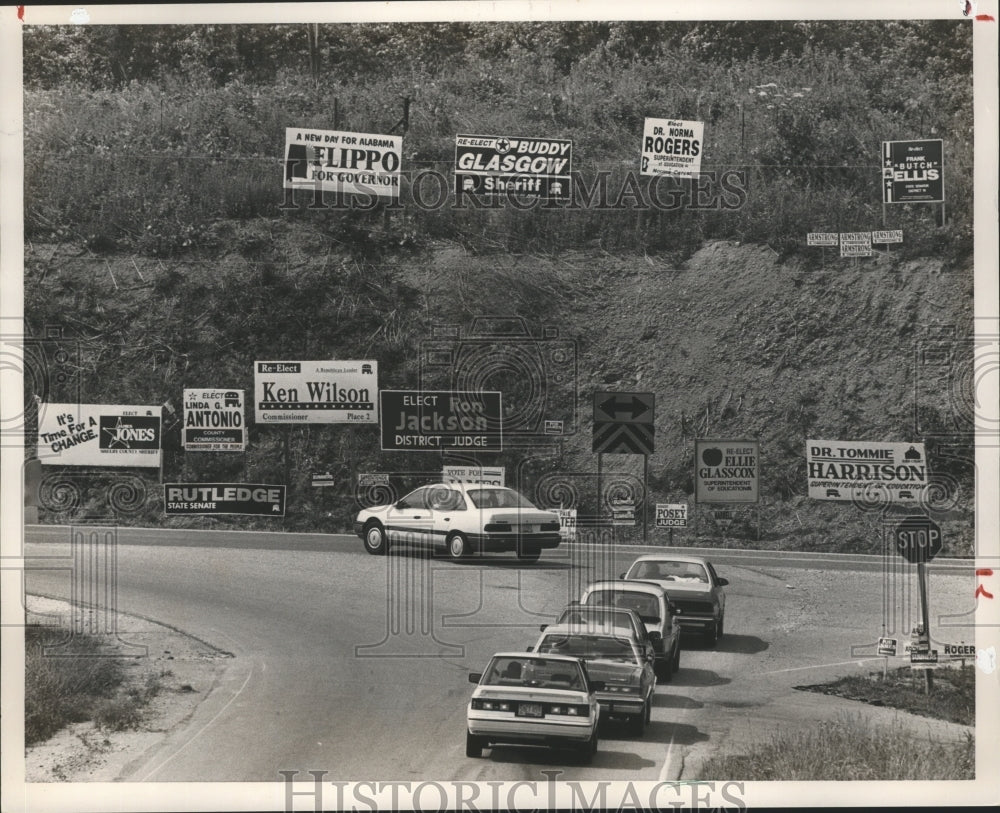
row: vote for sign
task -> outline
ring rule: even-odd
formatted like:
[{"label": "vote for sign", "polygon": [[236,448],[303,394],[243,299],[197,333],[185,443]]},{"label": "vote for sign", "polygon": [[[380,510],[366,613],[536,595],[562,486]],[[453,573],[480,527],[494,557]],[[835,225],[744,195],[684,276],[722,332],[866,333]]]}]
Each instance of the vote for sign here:
[{"label": "vote for sign", "polygon": [[443,466],[442,474],[443,482],[448,483],[461,483],[490,485],[503,487],[505,483],[505,467],[464,466],[452,465]]},{"label": "vote for sign", "polygon": [[244,390],[215,388],[217,389],[183,389],[183,418],[182,445],[186,451],[241,451],[245,450],[244,399]]},{"label": "vote for sign", "polygon": [[402,136],[293,128],[286,128],[285,160],[286,164],[284,189],[304,188],[346,194],[398,198],[400,183]]},{"label": "vote for sign", "polygon": [[457,135],[456,140],[455,174],[456,194],[468,193],[507,194],[521,198],[568,200],[571,194],[572,141],[564,139],[534,138],[502,136]]},{"label": "vote for sign", "polygon": [[704,122],[653,118],[646,118],[643,135],[640,174],[645,175],[669,175],[679,177],[696,177],[700,171],[703,148]]}]

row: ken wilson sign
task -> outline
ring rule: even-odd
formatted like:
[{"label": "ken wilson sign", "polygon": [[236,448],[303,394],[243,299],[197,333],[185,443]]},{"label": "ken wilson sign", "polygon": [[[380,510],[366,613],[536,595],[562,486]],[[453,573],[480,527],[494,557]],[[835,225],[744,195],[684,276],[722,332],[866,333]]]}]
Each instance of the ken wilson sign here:
[{"label": "ken wilson sign", "polygon": [[924,444],[917,443],[807,440],[806,452],[809,498],[838,501],[853,501],[886,500],[891,502],[918,503],[927,484],[928,475]]},{"label": "ken wilson sign", "polygon": [[254,398],[256,422],[269,424],[296,423],[343,423],[376,424],[378,420],[376,400],[378,394],[376,361],[354,361],[326,360],[322,361],[258,361],[254,362],[255,380]]},{"label": "ken wilson sign", "polygon": [[284,188],[316,190],[346,194],[398,198],[400,183],[402,136],[292,128],[286,128],[285,160],[286,164]]},{"label": "ken wilson sign", "polygon": [[518,199],[543,199],[568,200],[571,196],[572,141],[563,139],[531,138],[508,136],[489,136],[457,135],[456,140],[455,179],[457,196],[463,193],[505,194]]},{"label": "ken wilson sign", "polygon": [[697,177],[702,165],[704,122],[651,118],[646,118],[643,134],[640,175],[670,175],[678,177]]},{"label": "ken wilson sign", "polygon": [[37,455],[42,464],[73,466],[120,467],[159,467],[161,460],[161,406],[66,404],[51,403],[39,409]]},{"label": "ken wilson sign", "polygon": [[235,483],[169,483],[164,485],[164,505],[166,515],[196,515],[233,514],[283,517],[285,513],[285,503],[286,489],[285,485]]}]

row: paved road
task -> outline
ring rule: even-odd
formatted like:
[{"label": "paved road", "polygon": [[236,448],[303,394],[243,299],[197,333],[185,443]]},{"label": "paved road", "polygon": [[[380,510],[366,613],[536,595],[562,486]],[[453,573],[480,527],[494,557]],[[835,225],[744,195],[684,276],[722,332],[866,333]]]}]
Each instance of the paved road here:
[{"label": "paved road", "polygon": [[[720,551],[712,554],[720,572],[729,579],[726,636],[714,650],[687,641],[678,676],[657,688],[652,722],[643,740],[633,740],[611,723],[603,728],[601,749],[592,766],[576,766],[560,753],[499,746],[477,761],[464,756],[464,713],[470,689],[466,673],[480,669],[495,650],[526,648],[549,620],[591,580],[617,575],[641,549],[581,547],[546,553],[536,566],[495,554],[468,565],[430,559],[401,549],[387,557],[368,557],[355,537],[300,534],[119,529],[114,564],[118,609],[172,625],[234,654],[223,679],[190,720],[152,754],[137,755],[127,778],[133,781],[264,781],[281,779],[278,770],[328,770],[328,779],[545,780],[544,770],[562,770],[562,779],[685,779],[684,762],[725,742],[735,723],[759,712],[765,716],[795,691],[791,687],[880,664],[872,648],[882,629],[884,607],[898,638],[917,612],[911,565],[869,557]],[[971,562],[936,563],[931,567],[932,634],[946,641],[972,638],[965,617],[973,609],[974,573]],[[33,527],[26,530],[26,588],[31,592],[70,598],[72,549],[67,528]],[[94,569],[94,560],[77,559],[77,571]]]}]

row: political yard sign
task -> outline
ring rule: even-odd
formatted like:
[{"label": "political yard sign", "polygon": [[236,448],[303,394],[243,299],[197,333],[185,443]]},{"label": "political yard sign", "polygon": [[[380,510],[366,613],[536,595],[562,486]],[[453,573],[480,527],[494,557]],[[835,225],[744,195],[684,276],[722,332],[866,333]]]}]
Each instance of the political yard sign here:
[{"label": "political yard sign", "polygon": [[943,139],[932,140],[888,141],[882,143],[883,189],[883,203],[932,202],[944,202]]},{"label": "political yard sign", "polygon": [[38,457],[43,464],[107,467],[159,467],[161,460],[161,422],[162,408],[158,406],[69,404],[54,404],[39,410],[38,443]]},{"label": "political yard sign", "polygon": [[233,514],[283,517],[285,513],[286,489],[285,485],[237,483],[169,483],[164,485],[164,505],[166,515],[208,515]]},{"label": "political yard sign", "polygon": [[455,194],[504,194],[516,199],[570,200],[571,194],[572,141],[564,139],[532,138],[509,136],[492,136],[458,135],[456,139],[455,178]]},{"label": "political yard sign", "polygon": [[400,187],[402,136],[296,128],[286,128],[284,188],[326,191],[343,194],[398,198]]},{"label": "political yard sign", "polygon": [[646,118],[642,143],[640,175],[669,175],[679,177],[697,177],[701,168],[704,122],[653,118]]},{"label": "political yard sign", "polygon": [[186,451],[241,451],[245,450],[244,390],[215,388],[211,389],[183,389],[183,406],[184,410],[182,436],[182,445]]},{"label": "political yard sign", "polygon": [[446,483],[460,483],[489,485],[503,487],[505,483],[505,467],[470,466],[458,465],[445,465],[442,471],[442,480]]},{"label": "political yard sign", "polygon": [[697,439],[695,443],[695,500],[700,503],[757,503],[759,499],[759,440],[725,440]]},{"label": "political yard sign", "polygon": [[264,424],[343,423],[378,424],[377,400],[377,361],[324,360],[320,361],[258,361],[254,362],[255,380],[254,397],[256,422]]},{"label": "political yard sign", "polygon": [[867,502],[874,500],[919,504],[927,483],[928,474],[924,443],[806,440],[808,497],[822,500]]}]

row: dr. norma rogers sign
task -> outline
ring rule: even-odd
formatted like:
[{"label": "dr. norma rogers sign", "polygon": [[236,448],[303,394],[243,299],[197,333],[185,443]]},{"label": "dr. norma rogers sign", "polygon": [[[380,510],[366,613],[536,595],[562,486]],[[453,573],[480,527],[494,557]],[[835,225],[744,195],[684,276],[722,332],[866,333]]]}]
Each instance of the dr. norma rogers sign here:
[{"label": "dr. norma rogers sign", "polygon": [[918,502],[927,484],[928,474],[924,443],[807,440],[807,469],[809,498],[842,501],[883,499],[894,502]]}]

